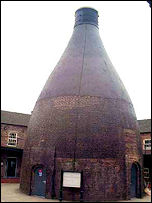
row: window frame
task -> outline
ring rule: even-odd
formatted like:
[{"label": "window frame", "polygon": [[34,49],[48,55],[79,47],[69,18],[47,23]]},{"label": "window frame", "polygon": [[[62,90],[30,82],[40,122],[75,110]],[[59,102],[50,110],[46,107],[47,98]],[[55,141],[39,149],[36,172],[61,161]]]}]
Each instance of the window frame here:
[{"label": "window frame", "polygon": [[[147,138],[143,140],[143,150],[151,150],[151,139],[149,138],[148,140]],[[145,143],[145,141],[150,141],[150,143]],[[146,148],[145,145],[148,145]]]},{"label": "window frame", "polygon": [[[12,131],[8,133],[8,135],[7,146],[12,147],[16,147],[17,145],[17,132],[14,132]],[[11,134],[16,134],[16,137],[15,138],[11,137],[10,138]],[[14,142],[14,146],[13,144]],[[10,145],[10,143],[11,143],[11,144]]]}]

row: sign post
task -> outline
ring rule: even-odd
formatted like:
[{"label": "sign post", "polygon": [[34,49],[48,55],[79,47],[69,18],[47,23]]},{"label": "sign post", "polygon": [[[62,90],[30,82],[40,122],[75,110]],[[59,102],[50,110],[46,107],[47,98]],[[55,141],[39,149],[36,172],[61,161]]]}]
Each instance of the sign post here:
[{"label": "sign post", "polygon": [[77,172],[69,171],[65,171],[61,170],[61,178],[60,191],[59,200],[62,201],[63,197],[63,188],[68,188],[66,187],[73,188],[79,188],[80,190],[80,202],[84,201],[83,200],[83,186],[82,188],[83,184],[83,172]]}]

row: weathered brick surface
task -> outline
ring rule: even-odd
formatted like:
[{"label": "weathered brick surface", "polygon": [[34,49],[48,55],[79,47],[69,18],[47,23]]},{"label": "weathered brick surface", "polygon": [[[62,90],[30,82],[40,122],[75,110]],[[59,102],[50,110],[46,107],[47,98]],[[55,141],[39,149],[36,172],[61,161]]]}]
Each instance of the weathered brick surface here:
[{"label": "weathered brick surface", "polygon": [[[84,199],[87,201],[93,201],[96,196],[96,201],[105,200],[109,200],[109,196],[111,200],[118,199],[123,199],[125,194],[124,187],[123,173],[124,165],[119,162],[121,161],[116,159],[112,159],[108,158],[110,159],[80,159],[76,160],[76,166],[75,170],[80,172],[83,171],[84,191]],[[56,183],[61,183],[60,182],[60,173],[61,169],[66,170],[73,170],[73,166],[72,161],[63,159],[57,159],[57,163],[58,169],[56,173]],[[65,199],[72,199],[73,193],[75,194],[75,199],[79,200],[80,197],[79,190],[74,189],[76,190],[74,192],[70,194],[68,190],[69,189],[64,189],[64,190],[63,194]],[[59,189],[60,185],[56,184],[56,193],[59,198]],[[69,164],[67,168],[67,163],[71,163],[71,168]]]},{"label": "weathered brick surface", "polygon": [[125,148],[126,148],[125,155],[126,176],[126,183],[127,199],[131,198],[130,197],[130,193],[131,175],[131,168],[133,163],[136,163],[138,168],[137,174],[138,172],[137,179],[137,193],[139,197],[142,196],[143,186],[143,162],[142,147],[140,135],[138,130],[134,131],[133,131],[129,129],[124,129],[124,136],[126,145]]},{"label": "weathered brick surface", "polygon": [[[31,175],[32,167],[41,163],[47,171],[47,182],[46,197],[51,198],[52,188],[50,180],[52,176],[54,168],[54,157],[56,162],[55,171],[56,169],[55,182],[55,192],[57,199],[59,194],[61,169],[70,170],[84,171],[84,198],[86,201],[91,200],[113,200],[130,198],[130,178],[131,164],[134,162],[138,162],[142,166],[140,142],[140,137],[136,128],[138,127],[132,114],[123,111],[124,106],[131,109],[133,107],[125,103],[125,104],[121,101],[115,101],[114,103],[109,100],[93,97],[70,97],[65,97],[40,100],[37,104],[32,115],[32,121],[29,125],[27,142],[25,144],[20,187],[25,192],[29,194],[32,187]],[[64,189],[64,198],[69,199],[79,199],[79,190],[72,189]],[[110,113],[106,113],[108,108],[113,112],[117,113],[113,118]],[[40,113],[39,109],[43,109],[45,115]],[[46,111],[51,106],[51,112]],[[76,160],[74,166],[74,155]],[[55,156],[55,148],[56,150],[56,159]]]}]

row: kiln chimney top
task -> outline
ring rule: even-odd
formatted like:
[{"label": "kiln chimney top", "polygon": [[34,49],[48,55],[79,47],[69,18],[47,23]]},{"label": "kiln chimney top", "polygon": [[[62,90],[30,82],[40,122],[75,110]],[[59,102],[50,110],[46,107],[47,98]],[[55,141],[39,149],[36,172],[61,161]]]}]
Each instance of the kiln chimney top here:
[{"label": "kiln chimney top", "polygon": [[90,24],[94,25],[98,27],[98,11],[93,8],[88,7],[84,7],[82,8],[78,8],[80,9],[76,10],[75,15],[75,24],[74,28],[75,27],[81,24]]}]

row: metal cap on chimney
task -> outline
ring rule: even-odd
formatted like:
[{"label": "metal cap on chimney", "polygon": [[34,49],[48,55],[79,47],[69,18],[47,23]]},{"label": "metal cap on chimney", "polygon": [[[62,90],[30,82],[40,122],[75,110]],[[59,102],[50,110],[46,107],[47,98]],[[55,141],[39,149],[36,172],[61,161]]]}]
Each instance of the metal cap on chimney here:
[{"label": "metal cap on chimney", "polygon": [[98,20],[99,14],[98,16],[98,11],[93,8],[88,7],[84,7],[79,9],[75,12],[75,24],[74,28],[75,27],[81,24],[91,24],[96,26],[97,28],[98,26]]}]

